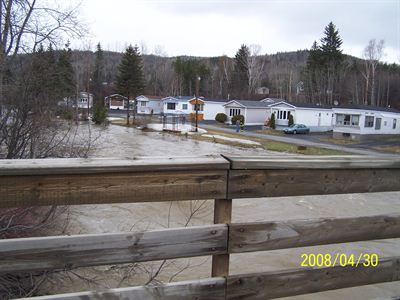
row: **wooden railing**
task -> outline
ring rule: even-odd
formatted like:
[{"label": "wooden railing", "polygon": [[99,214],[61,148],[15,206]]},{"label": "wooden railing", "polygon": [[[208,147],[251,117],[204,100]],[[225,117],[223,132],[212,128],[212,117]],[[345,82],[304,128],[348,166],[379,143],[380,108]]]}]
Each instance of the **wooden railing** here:
[{"label": "wooden railing", "polygon": [[84,292],[34,298],[39,299],[97,299],[102,298],[157,299],[270,299],[376,283],[400,280],[400,256],[380,259],[377,267],[345,267],[339,266],[312,269],[306,268],[275,272],[234,275],[229,275],[229,254],[237,253],[391,238],[400,238],[400,214],[349,218],[334,218],[231,224],[232,199],[243,198],[400,191],[400,158],[359,156],[255,157],[228,157],[174,158],[140,158],[132,160],[98,159],[0,160],[0,208],[29,206],[93,204],[214,199],[214,225],[158,230],[137,233],[93,234],[0,240],[0,274],[48,270],[149,261],[209,255],[213,256],[211,278],[155,286],[131,287],[99,292]]}]

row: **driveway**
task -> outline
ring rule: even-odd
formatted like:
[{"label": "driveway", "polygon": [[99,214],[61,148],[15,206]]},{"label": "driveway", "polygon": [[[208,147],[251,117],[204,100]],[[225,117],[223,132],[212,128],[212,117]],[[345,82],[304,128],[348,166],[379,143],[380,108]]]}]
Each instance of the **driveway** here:
[{"label": "driveway", "polygon": [[[319,142],[311,140],[308,136],[296,137],[291,137],[281,136],[262,134],[254,132],[248,131],[243,131],[238,133],[244,136],[251,137],[279,142],[281,142],[304,146],[322,148],[343,151],[355,154],[368,155],[388,156],[392,156],[393,154],[371,150],[367,149],[359,148],[353,145],[352,146],[342,145],[337,145],[326,143]],[[202,128],[212,130],[218,130],[224,132],[231,133],[235,133],[235,128],[231,128],[221,127],[209,124],[204,124],[200,124]]]}]

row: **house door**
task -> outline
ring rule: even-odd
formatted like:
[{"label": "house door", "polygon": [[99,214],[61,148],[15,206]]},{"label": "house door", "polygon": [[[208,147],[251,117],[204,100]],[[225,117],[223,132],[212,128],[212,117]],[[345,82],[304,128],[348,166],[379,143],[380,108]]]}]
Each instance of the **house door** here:
[{"label": "house door", "polygon": [[381,128],[381,120],[383,119],[379,118],[376,118],[375,129],[376,130],[380,130]]}]

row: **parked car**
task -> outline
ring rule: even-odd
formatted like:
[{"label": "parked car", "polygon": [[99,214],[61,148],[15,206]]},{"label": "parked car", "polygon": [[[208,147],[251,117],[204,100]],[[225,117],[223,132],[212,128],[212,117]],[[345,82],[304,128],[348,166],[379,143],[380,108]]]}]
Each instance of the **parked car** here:
[{"label": "parked car", "polygon": [[289,127],[288,127],[283,130],[285,134],[286,133],[289,134],[289,133],[293,134],[302,133],[306,134],[310,132],[310,129],[306,126],[302,124],[294,124]]}]

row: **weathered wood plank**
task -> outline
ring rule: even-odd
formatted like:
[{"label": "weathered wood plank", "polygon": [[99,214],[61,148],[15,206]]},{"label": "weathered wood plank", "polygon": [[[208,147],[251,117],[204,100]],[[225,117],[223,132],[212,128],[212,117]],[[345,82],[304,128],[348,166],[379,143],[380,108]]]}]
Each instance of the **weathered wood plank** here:
[{"label": "weathered wood plank", "polygon": [[[214,224],[230,224],[231,220],[232,212],[232,199],[214,199]],[[229,272],[229,256],[228,252],[223,254],[213,255],[212,260],[212,277],[228,276]],[[227,243],[226,247],[228,247],[228,235],[225,243]]]},{"label": "weathered wood plank", "polygon": [[48,296],[25,298],[23,299],[42,300],[48,300],[52,299],[57,300],[98,300],[102,299],[107,300],[113,299],[128,300],[201,300],[221,300],[225,299],[224,295],[225,289],[225,284],[226,280],[223,278],[209,278],[211,279],[206,279],[173,283],[155,286],[147,286],[113,289],[105,291],[91,292],[83,292]]},{"label": "weathered wood plank", "polygon": [[280,249],[339,243],[392,238],[400,238],[400,215],[382,215],[380,216],[372,216],[352,218],[331,218],[281,221],[256,223],[231,224],[229,230],[229,253],[236,253]]},{"label": "weathered wood plank", "polygon": [[11,273],[27,271],[59,269],[122,263],[128,263],[197,256],[227,253],[227,225],[215,225],[180,228],[134,233],[103,234],[87,235],[63,236],[0,240],[0,273]]},{"label": "weathered wood plank", "polygon": [[307,268],[283,271],[230,276],[227,282],[227,299],[232,300],[252,300],[271,299],[325,291],[350,287],[387,282],[396,281],[400,280],[400,257],[380,259],[377,267],[365,267],[361,266],[355,267],[349,266],[343,267],[339,266],[330,268],[312,269]]},{"label": "weathered wood plank", "polygon": [[229,169],[229,162],[220,156],[202,156],[198,157],[136,157],[132,159],[106,158],[78,158],[42,159],[0,160],[0,176],[21,175],[45,175],[68,174],[114,173],[150,171],[205,170],[224,170]]},{"label": "weathered wood plank", "polygon": [[292,170],[233,170],[229,171],[229,182],[228,197],[233,199],[238,198],[267,197],[311,195],[354,193],[396,191],[400,191],[400,169],[331,169],[325,170],[321,169],[305,170],[294,169]]},{"label": "weathered wood plank", "polygon": [[395,155],[379,156],[358,156],[354,155],[342,156],[310,156],[305,156],[223,156],[231,162],[231,169],[253,170],[264,169],[272,170],[273,169],[368,169],[372,168],[376,169],[383,168],[400,168],[400,157]]},{"label": "weathered wood plank", "polygon": [[169,171],[156,171],[124,173],[108,173],[73,175],[66,174],[62,175],[14,176],[0,176],[0,207],[34,206],[47,205],[103,204],[108,203],[150,202],[184,200],[211,199],[225,197],[226,191],[227,170],[211,170]]}]

